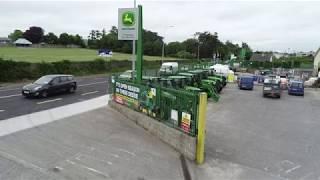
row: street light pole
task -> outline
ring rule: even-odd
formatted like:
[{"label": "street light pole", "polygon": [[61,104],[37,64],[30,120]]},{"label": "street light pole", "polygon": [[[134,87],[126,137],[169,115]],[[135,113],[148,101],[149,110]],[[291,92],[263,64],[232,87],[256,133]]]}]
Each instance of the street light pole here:
[{"label": "street light pole", "polygon": [[199,33],[195,33],[194,35],[194,39],[197,40],[197,44],[198,42],[197,47],[197,59],[199,63],[200,60],[200,55],[199,57],[200,51],[200,42],[198,38],[199,38]]},{"label": "street light pole", "polygon": [[[163,40],[163,44],[162,44],[162,56],[161,56],[161,65],[163,63],[163,59],[164,59],[164,40]],[[164,38],[163,38],[164,39]]]},{"label": "street light pole", "polygon": [[200,48],[200,42],[198,40],[198,48],[197,52],[198,51],[197,55],[197,59],[199,62],[199,58]]},{"label": "street light pole", "polygon": [[164,31],[164,35],[163,39],[162,50],[161,63],[162,65],[164,57],[165,45],[164,39],[166,35],[166,32],[167,28],[171,28],[175,26],[170,25],[172,26],[168,26]]}]

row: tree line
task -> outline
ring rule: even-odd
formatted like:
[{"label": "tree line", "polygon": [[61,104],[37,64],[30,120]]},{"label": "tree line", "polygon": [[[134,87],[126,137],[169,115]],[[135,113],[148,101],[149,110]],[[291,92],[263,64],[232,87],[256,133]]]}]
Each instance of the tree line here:
[{"label": "tree line", "polygon": [[[240,56],[242,49],[245,53],[243,59],[249,60],[252,54],[252,50],[248,44],[244,42],[240,45],[238,44],[234,44],[230,41],[223,42],[219,40],[217,31],[213,34],[207,31],[203,32],[198,32],[194,34],[194,38],[189,38],[181,42],[171,42],[163,44],[163,37],[158,35],[158,33],[143,29],[144,55],[162,56],[162,46],[165,45],[165,49],[164,56],[190,59],[198,57],[198,47],[199,49],[199,58],[211,58],[215,57],[222,60],[226,60],[230,59],[231,55]],[[132,41],[118,41],[118,30],[114,25],[108,33],[105,29],[101,30],[91,30],[88,37],[88,47],[93,49],[106,48],[110,49],[117,52],[130,53],[132,52]]]},{"label": "tree line", "polygon": [[[214,58],[218,58],[222,60],[229,60],[233,54],[238,57],[243,56],[242,59],[249,60],[252,54],[252,50],[248,44],[244,42],[241,45],[232,43],[231,41],[222,42],[219,38],[217,32],[212,33],[207,31],[203,32],[196,32],[193,38],[189,38],[181,42],[174,42],[164,43],[163,38],[156,32],[144,29],[143,31],[144,53],[145,55],[158,56],[162,56],[162,46],[165,47],[164,55],[166,56],[189,59],[193,59],[198,57],[202,59]],[[77,45],[83,48],[100,49],[109,49],[115,52],[130,53],[132,52],[132,41],[122,41],[118,40],[118,29],[114,25],[108,32],[104,29],[100,30],[91,30],[87,38],[87,43],[85,43],[83,38],[79,34],[74,35],[66,33],[62,33],[58,36],[51,32],[44,34],[43,28],[35,26],[33,26],[24,32],[20,30],[16,30],[8,36],[13,41],[19,38],[23,37],[36,44],[42,42],[55,45]],[[241,53],[245,51],[245,55]]]},{"label": "tree line", "polygon": [[52,45],[77,45],[80,47],[85,48],[86,46],[82,37],[78,34],[74,35],[66,33],[62,33],[58,36],[56,35],[52,32],[45,34],[45,32],[43,28],[35,26],[32,26],[24,32],[18,29],[15,30],[8,36],[13,42],[20,38],[24,38],[28,40],[34,44],[43,43],[49,44]]}]

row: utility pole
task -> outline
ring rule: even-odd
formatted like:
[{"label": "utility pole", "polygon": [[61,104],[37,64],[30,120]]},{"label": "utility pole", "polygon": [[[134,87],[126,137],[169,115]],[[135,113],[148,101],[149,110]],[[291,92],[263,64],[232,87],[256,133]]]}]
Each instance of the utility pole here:
[{"label": "utility pole", "polygon": [[[136,42],[134,39],[132,42],[132,72],[134,72],[135,68],[135,63],[136,59],[135,55],[136,51]],[[134,8],[136,8],[136,0],[134,0]],[[134,76],[135,73],[132,73],[132,79],[136,78]]]}]

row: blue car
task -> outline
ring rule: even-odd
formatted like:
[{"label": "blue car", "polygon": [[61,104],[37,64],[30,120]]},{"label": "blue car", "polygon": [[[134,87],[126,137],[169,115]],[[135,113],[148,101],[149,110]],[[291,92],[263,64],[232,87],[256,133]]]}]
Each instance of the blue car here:
[{"label": "blue car", "polygon": [[239,80],[238,85],[239,89],[244,89],[253,90],[254,84],[254,77],[252,76],[241,76]]},{"label": "blue car", "polygon": [[288,94],[291,95],[300,95],[304,96],[304,85],[302,81],[292,81],[289,83],[288,90]]}]

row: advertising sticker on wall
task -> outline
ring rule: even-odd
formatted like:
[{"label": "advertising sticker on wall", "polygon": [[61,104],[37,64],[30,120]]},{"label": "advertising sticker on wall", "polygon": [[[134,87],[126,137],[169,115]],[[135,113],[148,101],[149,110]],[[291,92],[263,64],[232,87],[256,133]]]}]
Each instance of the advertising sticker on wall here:
[{"label": "advertising sticker on wall", "polygon": [[191,118],[191,114],[184,112],[182,112],[181,127],[184,131],[188,133],[190,132]]}]

